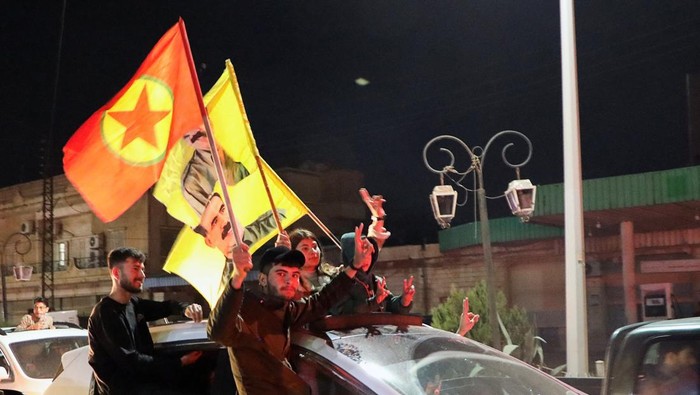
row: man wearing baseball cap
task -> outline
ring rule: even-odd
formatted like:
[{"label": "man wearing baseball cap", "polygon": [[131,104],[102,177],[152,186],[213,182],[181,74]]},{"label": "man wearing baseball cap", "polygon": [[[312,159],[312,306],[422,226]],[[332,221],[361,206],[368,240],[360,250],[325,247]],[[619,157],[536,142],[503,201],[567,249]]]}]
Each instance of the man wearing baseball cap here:
[{"label": "man wearing baseball cap", "polygon": [[301,252],[282,246],[271,248],[264,253],[259,264],[262,294],[245,288],[243,283],[247,273],[253,266],[248,246],[244,244],[233,249],[234,272],[227,286],[210,315],[207,330],[210,338],[228,347],[231,366],[239,394],[310,394],[310,388],[292,369],[287,359],[290,345],[290,331],[326,315],[329,308],[346,298],[357,271],[365,271],[369,268],[374,247],[369,241],[361,238],[363,224],[355,228],[355,252],[353,262],[318,293],[300,300],[294,300],[299,285],[304,256]]}]

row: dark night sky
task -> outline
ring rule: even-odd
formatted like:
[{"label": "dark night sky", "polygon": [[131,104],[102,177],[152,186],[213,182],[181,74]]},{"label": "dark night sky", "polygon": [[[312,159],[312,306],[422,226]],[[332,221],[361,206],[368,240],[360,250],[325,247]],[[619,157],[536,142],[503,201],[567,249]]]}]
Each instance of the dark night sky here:
[{"label": "dark night sky", "polygon": [[[207,90],[222,72],[225,58],[232,59],[260,152],[274,167],[297,166],[306,159],[364,171],[367,189],[387,196],[394,244],[436,239],[437,231],[426,198],[439,179],[423,166],[422,149],[429,139],[440,134],[455,134],[471,146],[482,145],[499,130],[514,129],[528,135],[534,146],[533,158],[521,173],[538,185],[563,181],[559,15],[557,1],[427,1],[404,0],[368,1],[220,1],[134,0],[103,2],[67,1],[60,64],[57,60],[62,1],[14,1],[3,2],[0,28],[2,89],[0,119],[4,129],[1,140],[8,148],[0,159],[4,171],[0,187],[41,178],[42,139],[52,130],[54,173],[61,172],[61,147],[87,117],[106,102],[127,82],[158,38],[182,16],[185,20],[203,91]],[[630,2],[578,1],[576,9],[583,176],[591,178],[688,166],[686,74],[700,70],[700,2],[659,0]],[[514,174],[500,162],[500,145],[493,146],[485,171],[487,194],[499,195]],[[489,202],[492,217],[505,215],[505,201]],[[464,206],[453,223],[471,221],[473,208]],[[353,82],[359,76],[372,82],[363,88]],[[53,101],[58,63],[58,92]],[[50,120],[55,102],[55,123]]]}]

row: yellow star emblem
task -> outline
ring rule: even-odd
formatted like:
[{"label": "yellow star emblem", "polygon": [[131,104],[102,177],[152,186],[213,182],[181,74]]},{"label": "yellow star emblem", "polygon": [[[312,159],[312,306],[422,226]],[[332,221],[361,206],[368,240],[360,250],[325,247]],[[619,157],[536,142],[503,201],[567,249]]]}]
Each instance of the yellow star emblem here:
[{"label": "yellow star emblem", "polygon": [[128,164],[132,166],[150,166],[163,160],[166,152],[171,128],[173,104],[174,97],[170,87],[160,80],[147,76],[142,76],[131,84],[111,108],[104,112],[101,121],[101,133],[103,141],[108,149]]}]

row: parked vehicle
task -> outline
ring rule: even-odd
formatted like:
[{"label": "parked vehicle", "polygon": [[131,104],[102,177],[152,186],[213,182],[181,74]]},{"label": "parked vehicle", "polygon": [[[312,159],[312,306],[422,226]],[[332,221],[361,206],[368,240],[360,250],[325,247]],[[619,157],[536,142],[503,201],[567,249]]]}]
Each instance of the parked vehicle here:
[{"label": "parked vehicle", "polygon": [[54,376],[61,365],[61,356],[64,352],[87,345],[87,330],[69,327],[64,325],[56,325],[56,329],[17,331],[13,328],[3,328],[0,332],[0,388],[5,394],[18,395],[41,395],[51,383]]},{"label": "parked vehicle", "polygon": [[[190,389],[193,393],[212,394],[231,394],[231,388],[235,388],[225,347],[215,343],[208,339],[206,333],[206,322],[195,323],[190,321],[179,323],[155,326],[150,327],[151,334],[154,342],[154,352],[158,355],[170,355],[179,356],[192,351],[199,350],[204,352],[201,358],[193,365],[186,367],[186,372],[179,377],[182,381],[180,386],[183,390]],[[52,382],[45,391],[43,395],[75,395],[88,394],[92,375],[92,369],[88,362],[88,347],[84,346],[64,354],[61,360],[61,366]]]},{"label": "parked vehicle", "polygon": [[[688,375],[676,374],[672,384],[683,384],[694,390],[683,389],[680,393],[689,394],[700,394],[700,365],[698,365],[698,354],[700,350],[700,317],[634,323],[617,329],[611,336],[606,353],[606,363],[607,367],[603,386],[602,395],[639,393],[648,382],[655,379],[660,368],[663,363],[663,350],[668,349],[668,344],[677,343],[688,346],[688,350],[695,353],[695,364],[688,366]],[[663,393],[668,394],[674,393],[673,387],[670,383],[664,387]],[[686,379],[686,383],[679,382]]]},{"label": "parked vehicle", "polygon": [[[315,394],[401,394],[420,395],[440,390],[440,394],[582,394],[578,390],[520,361],[494,349],[455,334],[423,325],[421,317],[374,313],[360,315],[329,317],[315,323],[310,329],[294,333],[290,361],[302,378],[309,382]],[[194,350],[204,350],[203,358],[193,365],[183,385],[203,394],[230,394],[235,385],[232,378],[226,349],[206,339],[205,323],[181,323],[151,328],[157,353],[178,355]],[[72,395],[87,394],[91,373],[87,366],[87,347],[63,355],[64,371],[55,378],[45,395]]]}]

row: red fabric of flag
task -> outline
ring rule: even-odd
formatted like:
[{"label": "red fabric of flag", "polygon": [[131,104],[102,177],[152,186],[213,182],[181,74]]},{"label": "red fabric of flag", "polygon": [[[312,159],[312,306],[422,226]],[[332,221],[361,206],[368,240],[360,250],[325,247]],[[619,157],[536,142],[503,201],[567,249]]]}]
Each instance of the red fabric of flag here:
[{"label": "red fabric of flag", "polygon": [[172,146],[187,132],[196,128],[202,123],[193,76],[190,72],[184,27],[180,22],[171,28],[158,42],[127,85],[113,98],[89,118],[75,133],[64,147],[63,165],[66,176],[79,192],[97,216],[104,222],[109,222],[117,218],[140,198],[159,178],[163,164]]}]

